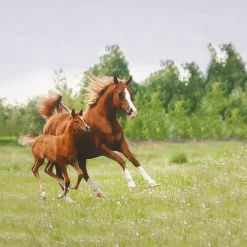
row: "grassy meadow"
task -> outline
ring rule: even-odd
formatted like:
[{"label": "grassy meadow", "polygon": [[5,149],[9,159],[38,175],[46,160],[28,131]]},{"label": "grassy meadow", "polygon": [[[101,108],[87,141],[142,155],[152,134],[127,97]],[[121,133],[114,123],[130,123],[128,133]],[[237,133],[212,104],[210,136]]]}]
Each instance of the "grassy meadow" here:
[{"label": "grassy meadow", "polygon": [[[245,142],[208,142],[172,143],[157,143],[147,142],[136,144],[131,144],[131,149],[151,177],[158,182],[159,187],[149,188],[135,167],[128,162],[127,165],[138,188],[137,192],[133,193],[128,190],[126,180],[120,166],[116,163],[103,157],[88,161],[89,174],[104,193],[105,198],[98,198],[83,180],[78,191],[71,190],[70,194],[75,203],[69,204],[63,199],[55,199],[60,190],[56,182],[43,172],[45,165],[40,168],[40,176],[46,187],[48,196],[46,200],[42,200],[37,180],[30,170],[33,163],[30,147],[24,147],[4,145],[0,146],[0,246],[83,246],[87,247],[94,246],[120,247],[125,246],[197,246],[247,246],[247,149]],[[169,159],[178,153],[186,153],[188,161],[184,164],[170,164]],[[76,182],[76,173],[69,167],[72,183]]]}]

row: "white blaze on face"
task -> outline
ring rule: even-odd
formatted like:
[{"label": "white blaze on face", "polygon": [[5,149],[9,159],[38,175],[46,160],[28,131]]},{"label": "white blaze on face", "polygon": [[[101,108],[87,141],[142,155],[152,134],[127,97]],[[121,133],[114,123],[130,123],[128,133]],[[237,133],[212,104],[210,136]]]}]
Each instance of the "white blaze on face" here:
[{"label": "white blaze on face", "polygon": [[85,126],[86,127],[90,128],[85,122],[83,118],[83,117],[80,116],[80,118],[83,122]]},{"label": "white blaze on face", "polygon": [[131,100],[130,94],[128,90],[125,88],[125,95],[127,102],[128,100],[129,105],[132,110],[132,112],[130,116],[129,117],[129,118],[133,118],[136,117],[137,113],[137,110],[133,104]]}]

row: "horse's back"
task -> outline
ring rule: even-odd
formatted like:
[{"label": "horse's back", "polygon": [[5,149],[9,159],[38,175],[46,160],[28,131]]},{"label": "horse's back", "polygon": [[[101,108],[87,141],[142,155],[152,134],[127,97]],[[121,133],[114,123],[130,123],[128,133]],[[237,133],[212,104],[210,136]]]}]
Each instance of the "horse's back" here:
[{"label": "horse's back", "polygon": [[61,113],[54,115],[48,119],[48,120],[45,125],[43,129],[43,134],[57,135],[61,135],[65,129],[65,127],[67,123],[67,121],[66,121],[70,115],[70,113],[66,113]]}]

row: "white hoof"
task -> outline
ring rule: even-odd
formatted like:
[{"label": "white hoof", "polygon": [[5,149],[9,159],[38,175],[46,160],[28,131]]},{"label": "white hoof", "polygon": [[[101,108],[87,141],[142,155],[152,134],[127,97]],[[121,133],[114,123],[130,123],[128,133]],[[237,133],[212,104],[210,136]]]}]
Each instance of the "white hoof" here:
[{"label": "white hoof", "polygon": [[129,187],[131,186],[128,187],[130,191],[134,193],[135,191],[136,193],[137,189],[136,187]]},{"label": "white hoof", "polygon": [[152,180],[149,184],[150,187],[155,187],[160,186],[155,182],[157,181]]},{"label": "white hoof", "polygon": [[69,195],[65,195],[67,196],[65,197],[67,202],[69,203],[73,203],[74,202]]},{"label": "white hoof", "polygon": [[42,191],[41,196],[44,200],[45,199],[47,195],[46,192],[47,191]]}]

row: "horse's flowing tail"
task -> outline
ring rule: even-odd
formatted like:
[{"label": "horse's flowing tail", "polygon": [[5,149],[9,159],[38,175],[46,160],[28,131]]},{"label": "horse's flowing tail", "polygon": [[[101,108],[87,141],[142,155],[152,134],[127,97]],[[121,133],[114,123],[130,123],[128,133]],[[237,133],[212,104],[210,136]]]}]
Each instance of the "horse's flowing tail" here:
[{"label": "horse's flowing tail", "polygon": [[48,96],[41,98],[40,103],[39,113],[46,119],[48,119],[52,116],[57,113],[65,112],[69,112],[70,110],[67,106],[62,100],[62,95],[60,91],[56,89],[49,90],[48,95]]},{"label": "horse's flowing tail", "polygon": [[20,136],[18,140],[19,143],[24,146],[31,145],[32,145],[32,144],[35,140],[37,138],[27,135],[23,135],[25,136]]}]

